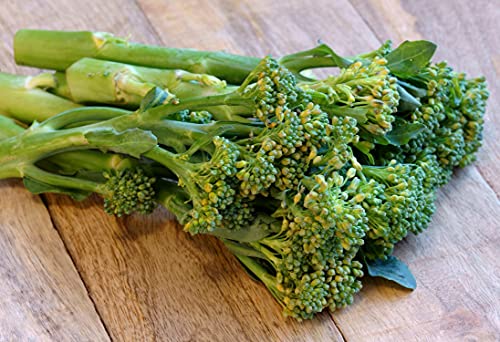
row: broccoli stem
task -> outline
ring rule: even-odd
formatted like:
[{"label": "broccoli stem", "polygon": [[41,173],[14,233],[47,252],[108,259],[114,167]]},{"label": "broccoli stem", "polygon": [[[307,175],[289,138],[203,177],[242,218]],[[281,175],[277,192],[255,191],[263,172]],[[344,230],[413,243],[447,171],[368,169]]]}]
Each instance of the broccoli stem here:
[{"label": "broccoli stem", "polygon": [[25,131],[25,129],[17,124],[14,120],[5,116],[0,114],[0,141],[17,135]]},{"label": "broccoli stem", "polygon": [[6,115],[25,123],[30,123],[34,121],[42,121],[54,115],[63,111],[80,107],[79,105],[44,91],[43,88],[51,87],[56,84],[52,76],[48,74],[43,74],[33,77],[13,75],[0,73],[0,92],[1,96],[0,105],[0,112]]},{"label": "broccoli stem", "polygon": [[258,279],[262,281],[263,283],[270,291],[280,304],[284,306],[283,299],[283,294],[278,290],[276,277],[271,275],[260,263],[253,258],[243,255],[235,253],[235,255],[242,264],[255,275]]},{"label": "broccoli stem", "polygon": [[42,134],[24,135],[21,137],[16,136],[0,141],[0,178],[22,177],[24,173],[23,169],[37,161],[45,158],[57,151],[63,151],[67,149],[82,147],[89,144],[83,133],[73,130],[58,132],[51,132],[47,134]]},{"label": "broccoli stem", "polygon": [[75,62],[85,57],[89,57],[156,68],[177,69],[182,69],[193,73],[210,74],[225,80],[230,83],[239,84],[259,62],[259,58],[239,56],[223,52],[213,52],[155,46],[128,42],[123,39],[114,36],[108,33],[83,31],[73,32],[34,30],[21,30],[16,33],[14,40],[14,47],[16,63],[47,69],[63,71]]},{"label": "broccoli stem", "polygon": [[[59,113],[55,113],[49,118],[41,123],[42,126],[55,130],[65,128],[69,128],[91,124],[112,119],[124,115],[130,114],[132,112],[121,109],[109,107],[79,107],[81,108],[72,109]],[[43,107],[43,103],[39,106]],[[33,113],[34,117],[37,114]]]},{"label": "broccoli stem", "polygon": [[80,178],[63,176],[59,175],[49,172],[43,170],[36,166],[32,165],[28,165],[23,168],[23,177],[33,179],[37,181],[59,187],[75,190],[79,190],[87,192],[91,192],[96,193],[104,197],[108,195],[109,193],[106,188],[103,184],[96,182]]},{"label": "broccoli stem", "polygon": [[[100,172],[114,170],[121,170],[125,168],[132,167],[134,163],[132,159],[123,156],[118,154],[103,153],[103,152],[88,150],[83,150],[81,151],[73,151],[65,152],[51,156],[46,160],[56,165],[64,172],[69,173],[73,173],[81,170],[96,171]],[[10,118],[0,115],[0,140],[7,139],[25,132],[25,129],[17,124]]]},{"label": "broccoli stem", "polygon": [[159,180],[156,184],[155,191],[156,189],[156,199],[157,203],[161,205],[171,212],[176,218],[179,223],[183,225],[186,223],[189,215],[189,213],[192,208],[191,206],[187,204],[189,197],[184,190],[175,183],[170,181],[163,180]]},{"label": "broccoli stem", "polygon": [[189,162],[184,161],[179,159],[176,155],[160,147],[156,146],[149,151],[144,154],[144,157],[146,157],[161,164],[173,172],[181,179],[186,183],[186,186],[189,190],[192,186],[191,178],[191,172],[194,171],[195,165]]},{"label": "broccoli stem", "polygon": [[105,153],[99,151],[87,150],[80,151],[71,151],[65,152],[51,156],[47,160],[52,163],[57,165],[61,172],[68,173],[74,173],[82,170],[99,172],[115,170],[117,171],[132,167],[136,164],[133,159],[123,156],[119,154]]},{"label": "broccoli stem", "polygon": [[[173,94],[178,98],[206,96],[213,94],[230,92],[235,89],[225,87],[225,82],[207,74],[194,74],[186,71],[143,67],[89,58],[84,58],[72,64],[64,73],[57,73],[54,77],[58,80],[56,88],[49,90],[58,95],[79,103],[97,103],[110,104],[137,108],[147,93],[154,87],[159,87],[169,94]],[[167,103],[173,95],[166,96]]]},{"label": "broccoli stem", "polygon": [[[255,57],[236,55],[218,51],[201,51],[193,49],[172,48],[128,42],[124,39],[116,37],[109,33],[84,31],[76,31],[72,32],[24,29],[17,32],[14,39],[15,63],[36,67],[64,71],[77,61],[85,57],[112,61],[155,68],[174,69],[182,69],[193,73],[213,75],[226,81],[231,84],[241,84],[244,80],[258,64],[260,59]],[[326,45],[322,44],[315,48],[286,56],[280,58],[280,63],[291,71],[300,76],[300,72],[307,69],[325,67],[338,67],[345,66],[351,61],[337,55]]]}]

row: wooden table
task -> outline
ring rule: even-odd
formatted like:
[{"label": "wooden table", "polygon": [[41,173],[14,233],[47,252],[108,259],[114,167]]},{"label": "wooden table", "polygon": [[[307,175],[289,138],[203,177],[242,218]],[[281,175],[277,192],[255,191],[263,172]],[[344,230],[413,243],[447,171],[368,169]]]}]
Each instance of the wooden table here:
[{"label": "wooden table", "polygon": [[79,203],[62,196],[32,196],[16,181],[0,181],[0,341],[150,341],[414,341],[492,341],[500,339],[499,194],[500,190],[498,133],[500,118],[495,112],[500,107],[498,78],[500,71],[500,8],[495,0],[467,1],[329,0],[307,1],[221,0],[203,1],[141,0],[79,1],[75,0],[19,1],[2,0],[0,15],[0,67],[2,71],[32,73],[29,69],[16,67],[13,60],[12,37],[16,30],[22,28],[85,29],[108,31],[143,42],[204,49],[219,49],[262,56],[268,54],[278,55],[313,46],[318,38],[333,45],[341,54],[348,55],[378,47],[381,41],[389,38],[398,43],[405,39],[429,39],[439,44],[436,59],[447,59],[453,66],[474,76],[483,74],[489,79],[492,96],[489,102],[484,146],[475,165],[456,172],[454,180],[439,192],[438,210],[428,231],[401,243],[396,252],[412,269],[418,280],[418,288],[411,293],[381,280],[368,280],[353,306],[332,314],[324,313],[311,321],[300,323],[282,318],[279,307],[263,287],[253,281],[242,271],[233,257],[215,239],[185,234],[166,211],[158,209],[151,217],[114,218],[103,213],[100,200],[95,198]]}]

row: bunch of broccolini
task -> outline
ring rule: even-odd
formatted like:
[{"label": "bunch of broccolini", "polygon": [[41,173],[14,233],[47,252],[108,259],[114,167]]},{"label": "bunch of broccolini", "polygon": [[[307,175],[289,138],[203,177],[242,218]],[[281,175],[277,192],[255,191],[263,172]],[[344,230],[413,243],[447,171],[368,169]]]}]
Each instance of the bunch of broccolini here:
[{"label": "bunch of broccolini", "polygon": [[[427,227],[433,214],[436,189],[448,182],[454,168],[471,164],[479,147],[488,92],[483,78],[469,79],[442,63],[430,63],[436,45],[425,41],[406,42],[393,50],[389,41],[379,49],[351,57],[340,57],[325,44],[276,59],[134,44],[106,33],[21,30],[15,35],[15,59],[20,64],[55,70],[30,77],[0,73],[0,178],[20,177],[32,193],[57,192],[81,199],[94,192],[103,197],[105,210],[112,215],[148,214],[159,204],[170,210],[189,233],[217,235],[251,275],[263,283],[282,306],[285,315],[305,320],[326,309],[334,310],[352,303],[354,295],[361,289],[362,270],[396,260],[391,255],[395,245],[410,233],[417,234]],[[337,66],[339,73],[318,79],[302,71]]]}]

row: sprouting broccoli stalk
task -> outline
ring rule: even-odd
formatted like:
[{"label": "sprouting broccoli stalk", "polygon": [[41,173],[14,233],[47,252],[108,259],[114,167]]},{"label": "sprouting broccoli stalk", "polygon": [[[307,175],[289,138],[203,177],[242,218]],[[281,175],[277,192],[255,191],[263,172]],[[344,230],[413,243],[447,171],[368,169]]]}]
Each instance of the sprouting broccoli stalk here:
[{"label": "sprouting broccoli stalk", "polygon": [[[122,38],[116,37],[109,33],[84,31],[77,32],[23,29],[17,32],[14,39],[14,49],[16,62],[21,65],[27,65],[47,69],[63,71],[79,60],[86,57],[154,68],[169,69],[180,69],[199,74],[206,74],[214,76],[226,81],[231,84],[241,84],[259,63],[260,58],[230,54],[218,51],[202,51],[191,49],[170,48],[129,42]],[[280,58],[280,63],[299,77],[303,70],[325,67],[344,67],[348,65],[356,58],[369,58],[386,53],[390,47],[387,43],[382,48],[372,52],[359,55],[351,59],[341,57],[325,44],[321,44],[315,48],[288,55]]]},{"label": "sprouting broccoli stalk", "polygon": [[108,33],[83,31],[73,32],[34,30],[21,30],[16,33],[14,45],[16,63],[35,66],[42,68],[63,71],[82,58],[88,57],[149,67],[167,69],[182,69],[194,73],[213,75],[234,84],[240,84],[257,65],[261,59],[234,55],[222,52],[205,52],[192,49],[178,49],[132,43]]},{"label": "sprouting broccoli stalk", "polygon": [[10,116],[22,122],[29,123],[36,121],[42,121],[54,115],[67,110],[80,107],[81,106],[72,102],[46,92],[44,89],[54,87],[55,83],[53,77],[49,74],[42,74],[33,77],[13,75],[4,73],[0,73],[0,112],[5,115]]},{"label": "sprouting broccoli stalk", "polygon": [[330,76],[323,80],[306,82],[302,82],[299,86],[312,96],[314,102],[320,104],[322,109],[331,114],[339,116],[352,116],[357,120],[361,128],[374,135],[383,135],[391,130],[394,117],[399,101],[399,94],[397,88],[397,80],[385,66],[388,62],[382,58],[376,57],[365,66],[361,61],[357,61],[347,67],[340,70],[340,74],[336,76]]},{"label": "sprouting broccoli stalk", "polygon": [[[354,294],[362,287],[359,279],[363,274],[360,262],[353,260],[362,243],[367,229],[365,211],[355,198],[346,198],[342,189],[355,174],[355,169],[349,171],[347,177],[343,177],[335,171],[326,178],[320,174],[302,179],[302,183],[293,191],[281,192],[269,200],[265,208],[259,208],[260,212],[247,227],[237,230],[227,228],[219,228],[209,233],[220,237],[229,249],[252,275],[263,282],[284,309],[284,314],[298,319],[307,319],[327,308],[334,310],[352,303]],[[185,223],[189,216],[190,208],[186,200],[189,196],[180,188],[171,183],[160,187],[159,202],[176,215],[181,223]]]},{"label": "sprouting broccoli stalk", "polygon": [[[43,73],[33,77],[16,75],[0,72],[0,91],[4,96],[0,97],[0,112],[4,115],[29,125],[36,121],[41,122],[55,115],[65,111],[82,107],[83,106],[50,93],[48,90],[53,90],[64,91],[64,86],[57,77],[48,73]],[[213,119],[210,113],[206,111],[197,111],[183,110],[174,113],[167,117],[167,119],[195,123],[209,123]],[[92,116],[92,111],[84,110],[82,113]],[[103,108],[99,108],[96,110],[100,112],[108,110]],[[122,113],[131,113],[123,109]],[[117,109],[112,109],[112,111],[117,111]],[[89,122],[92,121],[89,117]]]},{"label": "sprouting broccoli stalk", "polygon": [[77,103],[95,103],[115,105],[138,108],[143,98],[155,87],[166,90],[165,103],[169,102],[174,95],[179,98],[197,97],[229,92],[234,89],[226,87],[226,83],[213,76],[205,74],[195,74],[182,70],[160,69],[142,67],[107,61],[89,58],[83,58],[70,66],[64,73],[58,72],[54,75],[56,85],[51,91],[60,96],[65,97]]},{"label": "sprouting broccoli stalk", "polygon": [[[154,185],[155,180],[154,176],[149,175],[132,159],[123,157],[117,154],[107,154],[97,151],[87,150],[64,152],[54,155],[40,153],[37,157],[27,158],[26,154],[30,154],[34,147],[12,146],[11,141],[19,142],[23,145],[30,143],[28,138],[23,140],[21,137],[30,135],[30,131],[23,128],[10,119],[4,116],[0,116],[0,143],[2,152],[9,151],[3,159],[11,159],[17,155],[17,159],[15,163],[10,162],[8,167],[2,168],[3,175],[9,175],[8,169],[11,169],[10,174],[16,174],[23,179],[27,188],[34,193],[53,192],[68,194],[77,199],[82,199],[92,193],[97,193],[104,198],[105,212],[119,216],[136,212],[148,214],[156,207]],[[58,173],[73,174],[83,170],[98,172],[99,177],[90,180],[79,176],[63,176]],[[43,165],[48,163],[57,167],[58,172],[51,172],[44,169]],[[48,151],[48,147],[40,147],[40,151]],[[99,148],[105,148],[101,144]]]},{"label": "sprouting broccoli stalk", "polygon": [[413,163],[421,166],[426,173],[427,184],[426,188],[430,191],[448,182],[455,167],[463,167],[475,160],[477,151],[481,144],[485,107],[489,94],[486,88],[484,78],[467,79],[464,74],[457,73],[444,63],[430,64],[416,75],[404,80],[402,84],[409,91],[420,97],[421,106],[401,117],[411,124],[419,124],[424,128],[412,139],[407,143],[400,146],[388,146],[381,148],[376,152],[377,158],[382,162],[389,159],[395,159],[404,163]]}]

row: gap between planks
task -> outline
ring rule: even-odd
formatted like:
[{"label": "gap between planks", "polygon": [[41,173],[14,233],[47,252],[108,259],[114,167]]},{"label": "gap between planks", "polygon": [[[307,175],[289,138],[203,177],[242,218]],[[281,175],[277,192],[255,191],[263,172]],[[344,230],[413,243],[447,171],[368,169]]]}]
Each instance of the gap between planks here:
[{"label": "gap between planks", "polygon": [[112,341],[111,335],[108,326],[103,318],[97,305],[89,290],[89,288],[83,277],[79,268],[73,256],[70,252],[67,245],[60,232],[55,221],[54,221],[50,207],[50,206],[44,194],[40,195],[41,200],[47,211],[52,225],[63,245],[65,251],[69,257],[85,289],[87,296],[91,302],[93,307],[99,318],[99,320],[102,325],[109,340]]}]

